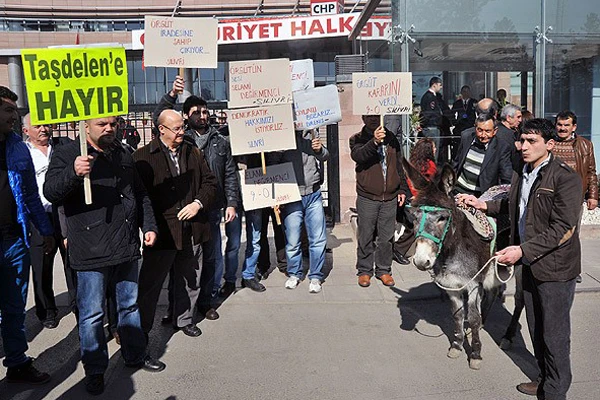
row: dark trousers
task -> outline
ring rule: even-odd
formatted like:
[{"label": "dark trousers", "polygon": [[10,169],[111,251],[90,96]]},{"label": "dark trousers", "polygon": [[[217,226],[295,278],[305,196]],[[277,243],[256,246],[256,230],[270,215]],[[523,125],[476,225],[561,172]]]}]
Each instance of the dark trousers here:
[{"label": "dark trousers", "polygon": [[570,360],[570,336],[571,332],[570,319],[570,310],[573,303],[575,288],[575,278],[565,282],[542,282],[534,278],[530,267],[523,265],[523,293],[528,324],[536,358],[540,372],[538,394],[538,399],[553,400],[565,400],[572,378]]},{"label": "dark trousers", "polygon": [[[66,250],[60,235],[55,235],[55,244],[49,253],[45,253],[43,237],[32,223],[30,252],[36,313],[38,319],[42,321],[55,318],[57,314],[57,308],[53,288],[54,259],[59,250],[62,257],[67,283],[72,285],[69,278],[73,273],[67,265],[66,256]],[[54,221],[52,213],[47,213],[49,220]],[[56,227],[58,225],[52,224]]]},{"label": "dark trousers", "polygon": [[212,294],[215,283],[215,245],[212,237],[209,241],[202,243],[202,250],[200,255],[201,261],[199,261],[202,265],[200,284],[200,293],[198,297],[198,306],[202,312],[215,306],[214,302],[215,300]]},{"label": "dark trousers", "polygon": [[374,201],[359,195],[356,201],[356,206],[358,214],[358,220],[357,271],[357,275],[373,275],[373,261],[375,261],[375,275],[380,276],[386,274],[391,274],[392,256],[392,248],[394,236],[397,204],[397,200],[395,198],[388,201]]},{"label": "dark trousers", "polygon": [[402,235],[394,242],[393,249],[394,253],[400,254],[405,256],[408,251],[416,239],[413,222],[408,217],[404,206],[397,208],[396,221],[402,224],[405,228]]},{"label": "dark trousers", "polygon": [[287,270],[287,264],[285,246],[286,245],[284,232],[283,231],[283,225],[277,225],[274,210],[269,207],[263,209],[260,243],[260,250],[257,267],[259,271],[263,273],[268,271],[271,265],[270,258],[270,248],[268,238],[268,231],[269,217],[270,217],[274,233],[274,238],[276,250],[277,265],[278,269],[284,272]]},{"label": "dark trousers", "polygon": [[192,245],[191,242],[181,250],[157,250],[149,248],[144,248],[142,265],[140,270],[138,303],[140,310],[141,325],[144,332],[149,333],[152,328],[157,305],[163,284],[167,276],[171,271],[171,285],[169,289],[170,305],[172,309],[172,319],[174,327],[179,328],[192,324],[195,307],[200,291],[200,278],[202,271],[202,244]]}]

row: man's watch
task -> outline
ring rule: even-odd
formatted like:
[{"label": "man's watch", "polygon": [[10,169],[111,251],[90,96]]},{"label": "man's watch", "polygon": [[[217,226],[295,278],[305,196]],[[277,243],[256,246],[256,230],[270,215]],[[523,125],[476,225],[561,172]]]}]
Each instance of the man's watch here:
[{"label": "man's watch", "polygon": [[203,205],[201,201],[197,199],[194,199],[194,202],[198,204],[200,207],[200,209],[203,209]]}]

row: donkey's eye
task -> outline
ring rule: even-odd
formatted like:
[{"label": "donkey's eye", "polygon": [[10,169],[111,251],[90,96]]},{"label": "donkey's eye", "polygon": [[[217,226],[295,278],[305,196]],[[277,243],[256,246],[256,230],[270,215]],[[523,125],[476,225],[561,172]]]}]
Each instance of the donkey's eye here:
[{"label": "donkey's eye", "polygon": [[437,220],[438,223],[446,222],[448,219],[448,217],[446,216],[439,216]]}]

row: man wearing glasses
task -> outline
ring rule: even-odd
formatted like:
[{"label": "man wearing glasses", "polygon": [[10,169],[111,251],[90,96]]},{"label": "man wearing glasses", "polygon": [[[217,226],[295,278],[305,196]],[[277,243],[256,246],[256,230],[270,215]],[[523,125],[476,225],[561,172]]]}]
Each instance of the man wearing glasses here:
[{"label": "man wearing glasses", "polygon": [[208,214],[214,202],[214,194],[216,190],[216,179],[210,171],[202,153],[184,140],[185,131],[183,119],[179,113],[173,110],[163,110],[158,119],[158,129],[161,135],[134,153],[135,164],[148,192],[157,221],[158,231],[158,239],[154,246],[144,248],[140,279],[138,301],[140,308],[142,328],[147,335],[152,327],[157,304],[163,283],[167,276],[171,271],[170,304],[173,327],[192,337],[197,337],[202,333],[193,320],[196,302],[200,293],[200,280],[203,269],[203,248],[210,238],[210,228],[208,222]]},{"label": "man wearing glasses", "polygon": [[495,118],[490,114],[479,114],[475,122],[475,131],[467,130],[463,132],[454,164],[454,168],[457,175],[456,192],[479,196],[491,187],[500,184],[509,184],[512,176],[511,149],[505,141],[500,140],[495,136],[498,130]]}]

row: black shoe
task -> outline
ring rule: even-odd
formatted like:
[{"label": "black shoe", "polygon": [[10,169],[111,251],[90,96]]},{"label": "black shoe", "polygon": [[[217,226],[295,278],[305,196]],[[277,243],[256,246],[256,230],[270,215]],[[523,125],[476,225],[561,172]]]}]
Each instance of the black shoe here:
[{"label": "black shoe", "polygon": [[127,367],[134,368],[142,369],[151,372],[159,372],[163,371],[166,367],[166,365],[160,361],[154,359],[148,355],[146,355],[143,361],[137,364],[126,365]]},{"label": "black shoe", "polygon": [[167,314],[162,317],[161,322],[162,325],[168,325],[172,323],[172,316],[171,314]]},{"label": "black shoe", "polygon": [[88,393],[92,395],[101,395],[104,391],[104,379],[103,374],[95,374],[91,375],[85,377],[85,388]]},{"label": "black shoe", "polygon": [[576,279],[576,283],[582,283],[582,276],[580,275],[578,275]]},{"label": "black shoe", "polygon": [[402,265],[406,265],[410,264],[410,262],[405,256],[400,253],[394,252],[393,255],[393,260]]},{"label": "black shoe", "polygon": [[39,372],[32,364],[33,360],[31,359],[26,362],[20,365],[12,367],[7,368],[6,379],[8,383],[24,383],[37,385],[38,384],[44,384],[50,381],[50,374]]},{"label": "black shoe", "polygon": [[53,329],[57,327],[58,325],[58,321],[57,323],[56,318],[49,318],[43,321],[42,320],[42,324],[45,328],[49,329]]},{"label": "black shoe", "polygon": [[202,331],[194,324],[190,324],[182,328],[177,328],[175,329],[182,332],[186,335],[192,337],[197,337],[201,335]]},{"label": "black shoe", "polygon": [[242,286],[250,289],[257,292],[264,292],[266,289],[264,285],[263,285],[255,279],[242,279]]},{"label": "black shoe", "polygon": [[226,298],[235,293],[236,289],[236,284],[233,282],[225,282],[219,293],[221,297]]},{"label": "black shoe", "polygon": [[213,308],[210,308],[206,310],[200,310],[200,313],[203,314],[205,319],[210,320],[216,320],[220,317],[217,311]]}]

